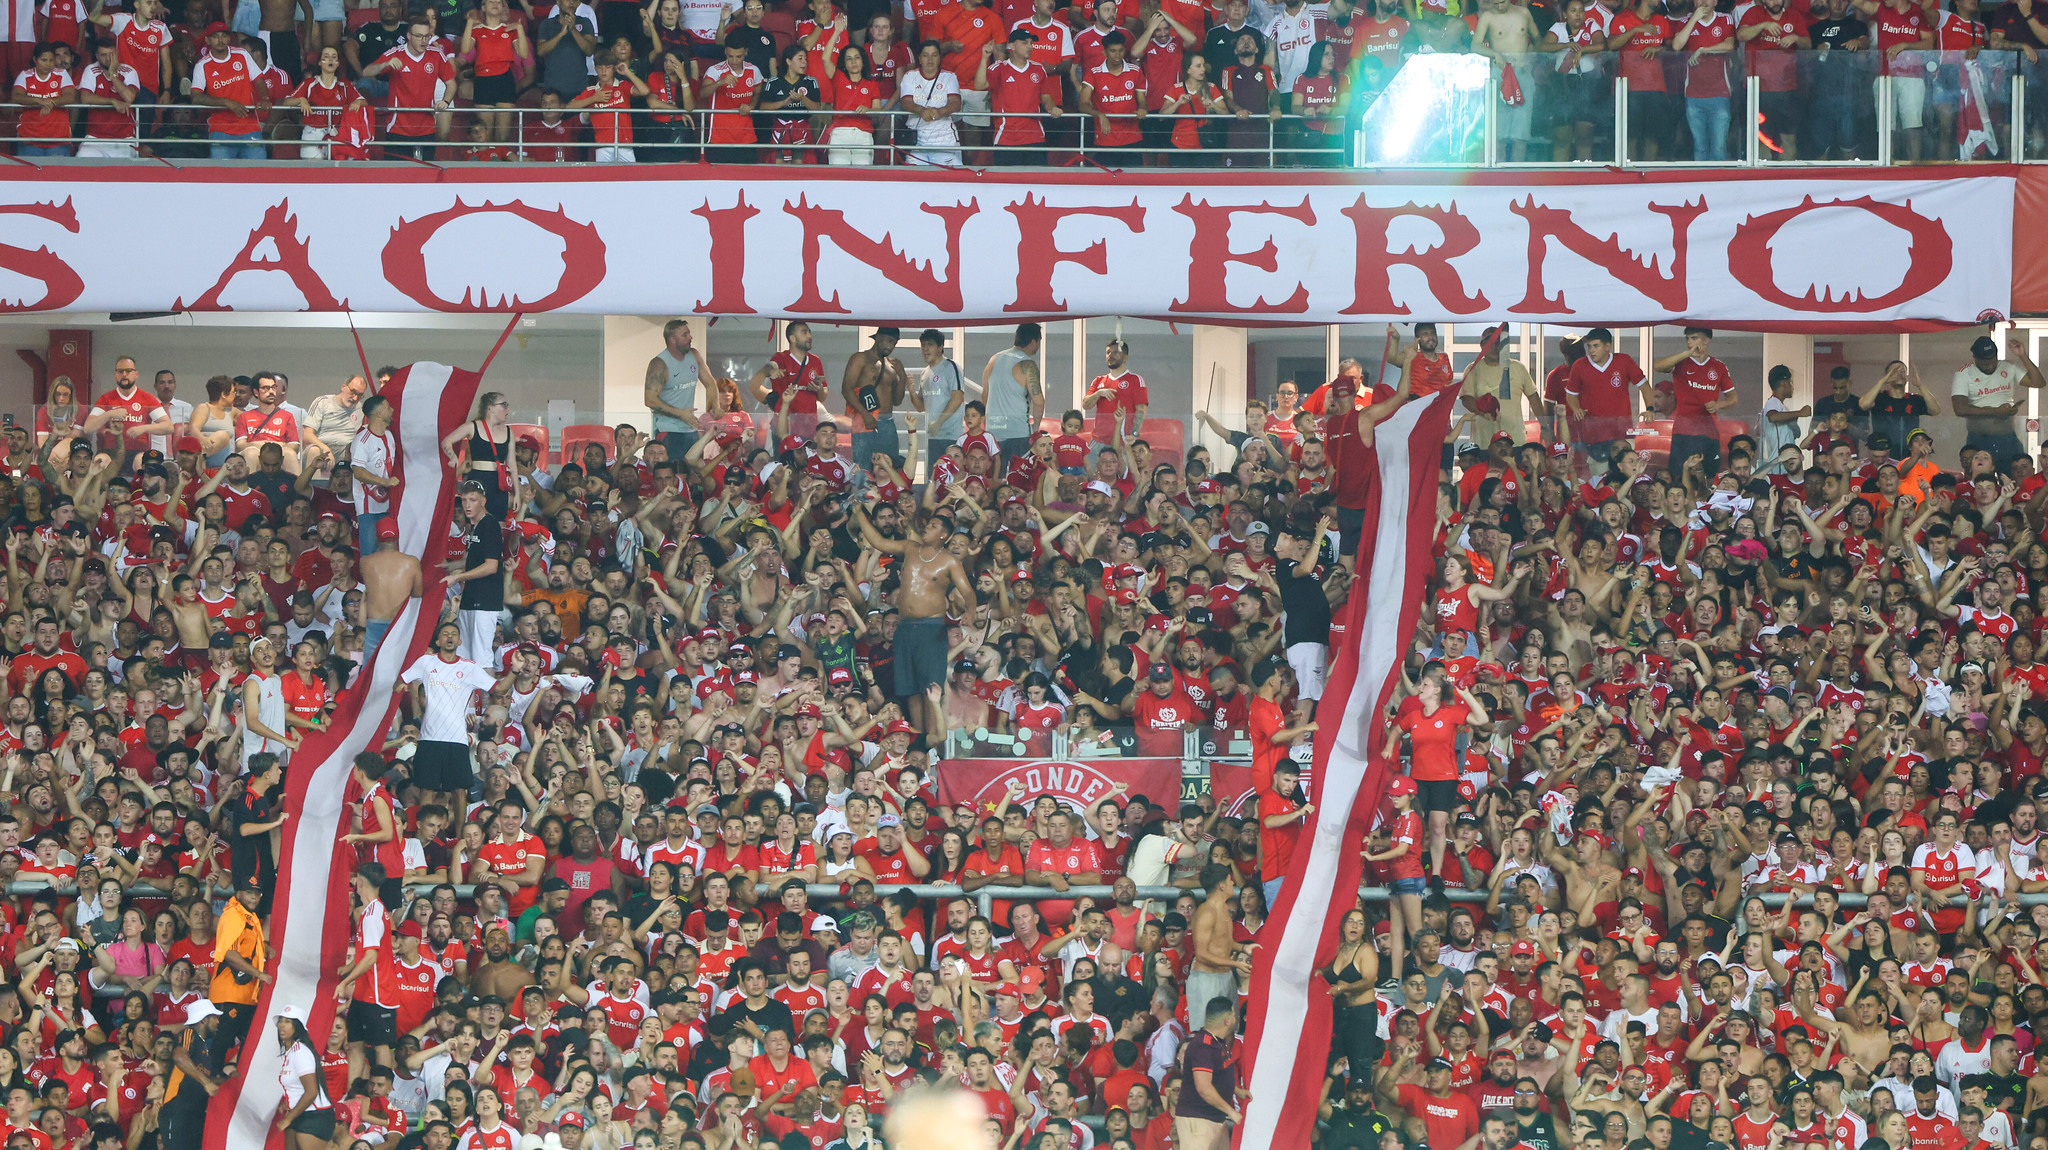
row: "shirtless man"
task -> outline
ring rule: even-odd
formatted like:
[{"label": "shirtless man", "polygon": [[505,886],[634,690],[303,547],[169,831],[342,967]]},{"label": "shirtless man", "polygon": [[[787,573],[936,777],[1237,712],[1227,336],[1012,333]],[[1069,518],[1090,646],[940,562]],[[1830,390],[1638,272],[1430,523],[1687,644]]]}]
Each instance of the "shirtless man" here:
[{"label": "shirtless man", "polygon": [[855,467],[865,470],[871,466],[873,454],[880,452],[895,456],[901,448],[893,413],[896,405],[904,400],[908,379],[903,365],[893,354],[901,336],[897,327],[881,327],[875,331],[872,347],[855,352],[845,366],[841,387],[851,431],[851,450]]},{"label": "shirtless man", "polygon": [[[1530,72],[1528,56],[1541,35],[1527,6],[1514,0],[1485,0],[1473,36],[1473,52],[1500,61],[1504,68],[1516,68],[1526,75]],[[1525,100],[1513,105],[1504,103],[1497,115],[1501,138],[1508,142],[1508,155],[1518,162],[1526,157],[1531,124],[1531,109]]]},{"label": "shirtless man", "polygon": [[361,558],[361,569],[366,590],[362,610],[365,625],[364,668],[370,667],[376,651],[394,619],[408,602],[424,595],[420,559],[400,550],[398,524],[388,516],[377,523],[378,551]]},{"label": "shirtless man", "polygon": [[1891,1041],[1881,994],[1877,989],[1862,993],[1868,978],[1868,969],[1850,991],[1851,1007],[1831,1018],[1816,1013],[1811,994],[1794,995],[1792,1003],[1802,1022],[1817,1033],[1835,1037],[1846,1059],[1855,1063],[1867,1081],[1889,1057]]},{"label": "shirtless man", "polygon": [[[317,11],[313,0],[260,0],[260,31],[265,34],[270,61],[286,73],[295,87],[302,78],[306,58],[299,33],[298,16],[302,12],[310,34],[322,46],[340,46],[340,30],[345,18],[339,4],[332,5],[329,11]],[[328,35],[330,24],[333,35]]]},{"label": "shirtless man", "polygon": [[1200,881],[1207,894],[1203,902],[1196,910],[1193,923],[1194,953],[1187,984],[1190,1003],[1225,996],[1235,999],[1238,992],[1237,975],[1250,976],[1251,959],[1235,957],[1235,920],[1231,912],[1239,896],[1235,869],[1220,863],[1209,863],[1200,871]]},{"label": "shirtless man", "polygon": [[875,550],[904,557],[894,604],[899,614],[895,640],[896,695],[909,700],[912,724],[930,741],[944,731],[943,688],[947,674],[948,639],[946,618],[950,603],[962,615],[975,603],[974,585],[955,556],[946,550],[947,520],[922,513],[911,523],[918,542],[885,537],[872,525],[867,510],[878,499],[872,487],[854,509],[854,519],[864,542]]},{"label": "shirtless man", "polygon": [[1568,907],[1578,912],[1582,921],[1590,921],[1593,908],[1603,903],[1617,901],[1622,873],[1606,859],[1597,838],[1582,832],[1574,841],[1575,859],[1558,849],[1553,835],[1539,835],[1545,861],[1561,877]]}]

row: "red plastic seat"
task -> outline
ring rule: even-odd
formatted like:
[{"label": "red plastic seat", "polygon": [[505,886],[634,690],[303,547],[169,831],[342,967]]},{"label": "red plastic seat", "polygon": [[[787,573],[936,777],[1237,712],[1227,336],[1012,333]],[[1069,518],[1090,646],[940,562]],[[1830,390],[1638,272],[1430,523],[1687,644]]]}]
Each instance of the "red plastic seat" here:
[{"label": "red plastic seat", "polygon": [[544,463],[550,457],[550,437],[549,429],[544,425],[528,423],[510,423],[509,427],[512,433],[515,447],[520,437],[530,435],[538,439],[540,443],[539,459]]},{"label": "red plastic seat", "polygon": [[1140,429],[1140,437],[1149,445],[1154,466],[1162,462],[1171,463],[1176,471],[1182,470],[1185,461],[1186,425],[1183,421],[1169,418],[1147,417]]},{"label": "red plastic seat", "polygon": [[608,462],[616,453],[616,442],[613,428],[608,425],[579,425],[569,425],[564,430],[560,459],[563,464],[574,462],[580,465],[584,446],[591,443],[601,444]]}]

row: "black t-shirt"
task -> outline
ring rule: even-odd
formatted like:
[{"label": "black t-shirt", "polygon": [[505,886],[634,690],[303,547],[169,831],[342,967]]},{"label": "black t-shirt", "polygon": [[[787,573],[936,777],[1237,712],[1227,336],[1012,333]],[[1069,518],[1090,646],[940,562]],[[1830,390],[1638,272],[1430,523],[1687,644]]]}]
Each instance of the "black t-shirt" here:
[{"label": "black t-shirt", "polygon": [[751,1007],[744,998],[736,1000],[713,1017],[709,1027],[711,1035],[722,1037],[736,1030],[743,1019],[751,1019],[762,1032],[779,1027],[787,1033],[796,1033],[791,1012],[787,1005],[771,997],[766,999],[760,1008]]},{"label": "black t-shirt", "polygon": [[[1810,35],[1816,48],[1823,46],[1838,48],[1849,42],[1869,37],[1869,30],[1867,24],[1853,15],[1846,15],[1842,18],[1815,20],[1810,26]],[[1821,414],[1817,404],[1816,415]]]},{"label": "black t-shirt", "polygon": [[464,570],[473,570],[488,561],[496,561],[501,565],[499,570],[491,574],[467,580],[462,583],[461,609],[465,611],[502,610],[504,603],[504,572],[502,566],[505,556],[503,529],[499,520],[487,514],[469,527],[463,539],[466,550]]},{"label": "black t-shirt", "polygon": [[240,831],[244,825],[266,823],[275,818],[279,800],[276,794],[258,796],[245,792],[226,807],[231,873],[236,880],[258,876],[270,870],[270,838],[269,834],[243,835]]},{"label": "black t-shirt", "polygon": [[1284,642],[1289,645],[1300,643],[1328,643],[1333,613],[1325,595],[1322,582],[1315,577],[1313,568],[1304,571],[1294,560],[1283,558],[1277,561],[1276,576],[1285,613]]},{"label": "black t-shirt", "polygon": [[777,66],[778,50],[773,34],[763,28],[753,28],[742,25],[733,29],[727,36],[740,36],[746,41],[746,61],[751,64],[765,77],[780,72]]},{"label": "black t-shirt", "polygon": [[271,506],[271,521],[281,523],[284,519],[286,507],[293,495],[297,478],[281,469],[273,472],[259,470],[249,474],[247,481],[249,487],[262,494]]},{"label": "black t-shirt", "polygon": [[[791,99],[794,94],[800,91],[812,101],[822,103],[821,88],[816,78],[808,75],[802,76],[794,84],[782,76],[778,75],[763,84],[760,99],[760,104],[765,105]],[[810,114],[804,104],[799,102],[771,112],[778,120],[789,121],[801,120]]]},{"label": "black t-shirt", "polygon": [[[1873,398],[1868,410],[1875,416],[1898,418],[1916,417],[1928,415],[1930,411],[1925,397],[1916,391],[1909,390],[1896,396],[1881,388]],[[1903,445],[1894,443],[1893,450],[1899,450]]]},{"label": "black t-shirt", "polygon": [[1235,43],[1240,35],[1249,32],[1254,36],[1259,46],[1259,58],[1263,58],[1267,40],[1248,20],[1245,25],[1234,30],[1223,24],[1210,28],[1205,36],[1200,53],[1209,60],[1211,79],[1220,81],[1224,69],[1236,65]]},{"label": "black t-shirt", "polygon": [[405,26],[403,22],[398,26],[388,29],[378,22],[372,21],[356,29],[351,35],[358,48],[358,59],[362,65],[367,66],[404,40]]}]

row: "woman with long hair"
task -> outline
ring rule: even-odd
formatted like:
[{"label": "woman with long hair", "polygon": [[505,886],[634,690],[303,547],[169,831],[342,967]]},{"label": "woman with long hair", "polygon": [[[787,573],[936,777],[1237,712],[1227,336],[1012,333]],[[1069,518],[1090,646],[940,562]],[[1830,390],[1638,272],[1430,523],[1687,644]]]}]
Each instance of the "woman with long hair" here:
[{"label": "woman with long hair", "polygon": [[77,435],[87,413],[77,401],[76,389],[69,377],[60,376],[51,383],[45,403],[36,411],[35,430],[36,447],[43,447],[54,435],[61,440]]},{"label": "woman with long hair", "polygon": [[320,1057],[309,1039],[302,1006],[288,1005],[282,1008],[277,1023],[277,1037],[282,1057],[279,1077],[284,1093],[276,1125],[284,1129],[287,1150],[324,1150],[333,1141],[337,1126],[336,1117],[321,1072]]},{"label": "woman with long hair", "polygon": [[868,51],[863,46],[847,44],[837,54],[826,56],[827,71],[822,81],[827,101],[838,114],[829,123],[826,138],[828,163],[833,166],[866,166],[874,163],[874,114],[886,109],[886,93],[883,83],[872,76]]},{"label": "woman with long hair", "polygon": [[519,473],[509,421],[511,408],[508,398],[499,392],[488,392],[480,396],[475,417],[450,432],[441,441],[442,454],[451,467],[462,468],[456,452],[457,445],[467,442],[468,462],[463,477],[477,480],[484,488],[488,513],[503,525],[507,514],[510,492],[516,488]]}]

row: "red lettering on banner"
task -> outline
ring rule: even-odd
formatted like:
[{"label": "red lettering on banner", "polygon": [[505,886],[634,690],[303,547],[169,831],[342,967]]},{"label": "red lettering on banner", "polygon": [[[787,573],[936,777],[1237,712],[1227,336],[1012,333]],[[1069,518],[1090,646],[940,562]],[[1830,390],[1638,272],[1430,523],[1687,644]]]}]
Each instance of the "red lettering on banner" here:
[{"label": "red lettering on banner", "polygon": [[[1809,195],[1795,206],[1748,218],[1736,228],[1728,247],[1729,270],[1735,279],[1767,301],[1795,310],[1814,312],[1874,311],[1898,306],[1938,288],[1953,270],[1954,244],[1944,224],[1913,211],[1910,200],[1903,205],[1880,203],[1869,196],[1818,203]],[[1773,241],[1784,226],[1806,213],[1825,208],[1851,208],[1863,211],[1909,234],[1908,267],[1898,287],[1881,295],[1867,298],[1853,288],[1837,298],[1831,288],[1819,291],[1810,287],[1803,296],[1794,297],[1777,286],[1773,261]]]},{"label": "red lettering on banner", "polygon": [[1316,219],[1306,196],[1298,207],[1277,207],[1267,204],[1213,206],[1205,200],[1197,204],[1190,193],[1173,209],[1193,220],[1196,232],[1190,244],[1188,298],[1169,304],[1169,311],[1211,313],[1278,313],[1307,311],[1308,291],[1298,281],[1292,294],[1280,304],[1268,304],[1262,294],[1251,307],[1236,307],[1228,301],[1224,278],[1229,264],[1238,263],[1269,272],[1278,271],[1277,247],[1270,238],[1255,252],[1238,252],[1230,249],[1229,234],[1233,216],[1238,213],[1282,215],[1313,227]]},{"label": "red lettering on banner", "polygon": [[[1471,314],[1489,307],[1485,294],[1468,295],[1459,273],[1449,265],[1451,259],[1471,253],[1480,243],[1479,229],[1452,203],[1449,208],[1408,204],[1391,208],[1369,207],[1361,194],[1353,205],[1340,210],[1353,221],[1357,249],[1354,304],[1342,314],[1410,314],[1411,308],[1393,301],[1389,274],[1394,266],[1406,265],[1422,273],[1436,305],[1456,314]],[[1401,217],[1421,219],[1435,226],[1443,235],[1443,243],[1421,251],[1412,246],[1398,255],[1388,251],[1390,225]]]},{"label": "red lettering on banner", "polygon": [[[196,311],[233,310],[221,301],[225,288],[243,272],[281,272],[287,275],[302,297],[307,311],[345,310],[345,302],[337,301],[321,276],[312,268],[309,258],[309,243],[298,236],[298,219],[290,213],[288,198],[267,209],[259,223],[250,233],[242,249],[209,290],[188,305],[180,298],[171,309]],[[277,259],[257,259],[254,253],[266,238],[275,246]]]},{"label": "red lettering on banner", "polygon": [[1527,283],[1524,299],[1509,308],[1510,312],[1569,313],[1562,290],[1554,298],[1545,294],[1544,271],[1548,240],[1555,238],[1565,249],[1601,267],[1619,281],[1659,304],[1666,312],[1685,313],[1687,297],[1686,275],[1690,224],[1707,210],[1704,200],[1676,205],[1647,204],[1647,210],[1667,217],[1672,227],[1673,261],[1669,277],[1658,272],[1659,257],[1652,255],[1646,262],[1619,244],[1615,234],[1599,241],[1577,224],[1568,211],[1535,204],[1532,196],[1519,203],[1510,202],[1509,209],[1529,222]]},{"label": "red lettering on banner", "polygon": [[821,241],[829,239],[844,253],[882,274],[885,278],[947,314],[962,311],[960,235],[966,221],[979,212],[978,199],[965,204],[942,205],[920,204],[920,211],[939,217],[945,224],[949,280],[937,277],[932,260],[918,263],[894,247],[890,234],[885,232],[879,241],[868,238],[846,221],[843,211],[811,205],[801,193],[796,205],[784,204],[784,211],[798,218],[805,228],[800,255],[804,277],[801,296],[789,307],[793,312],[849,314],[835,291],[829,301],[823,298],[818,282]]},{"label": "red lettering on banner", "polygon": [[[501,206],[487,201],[479,206],[468,206],[458,198],[453,207],[409,222],[401,218],[383,249],[382,262],[386,281],[417,303],[438,311],[461,312],[545,311],[562,309],[582,298],[602,283],[606,273],[606,246],[594,225],[571,220],[561,208],[549,213],[514,200]],[[534,301],[500,295],[494,304],[486,298],[473,300],[469,286],[460,302],[441,299],[428,284],[424,247],[442,227],[456,220],[493,213],[510,214],[558,237],[564,245],[559,257],[563,270],[555,290]]]},{"label": "red lettering on banner", "polygon": [[753,314],[754,310],[747,304],[745,284],[745,223],[759,213],[759,209],[747,204],[742,190],[732,208],[712,209],[708,202],[690,212],[706,219],[710,236],[709,264],[711,273],[712,292],[711,299],[697,302],[693,309],[696,313],[737,314]]},{"label": "red lettering on banner", "polygon": [[1129,207],[1090,207],[1050,208],[1045,201],[1027,193],[1022,201],[1005,206],[1016,218],[1019,226],[1017,293],[1014,301],[1005,306],[1005,311],[1042,314],[1068,311],[1066,303],[1053,297],[1051,281],[1055,269],[1062,263],[1073,263],[1099,275],[1107,274],[1106,241],[1098,240],[1078,252],[1058,248],[1053,236],[1060,221],[1073,217],[1096,217],[1119,220],[1135,233],[1144,232],[1145,211],[1135,198]]},{"label": "red lettering on banner", "polygon": [[[85,282],[70,265],[47,246],[33,250],[0,243],[0,268],[44,283],[45,291],[41,299],[32,302],[0,300],[0,314],[56,310],[75,302],[84,292]],[[80,228],[73,200],[67,198],[63,204],[43,203],[0,205],[0,214],[27,215],[56,224],[72,234],[79,234]]]}]

